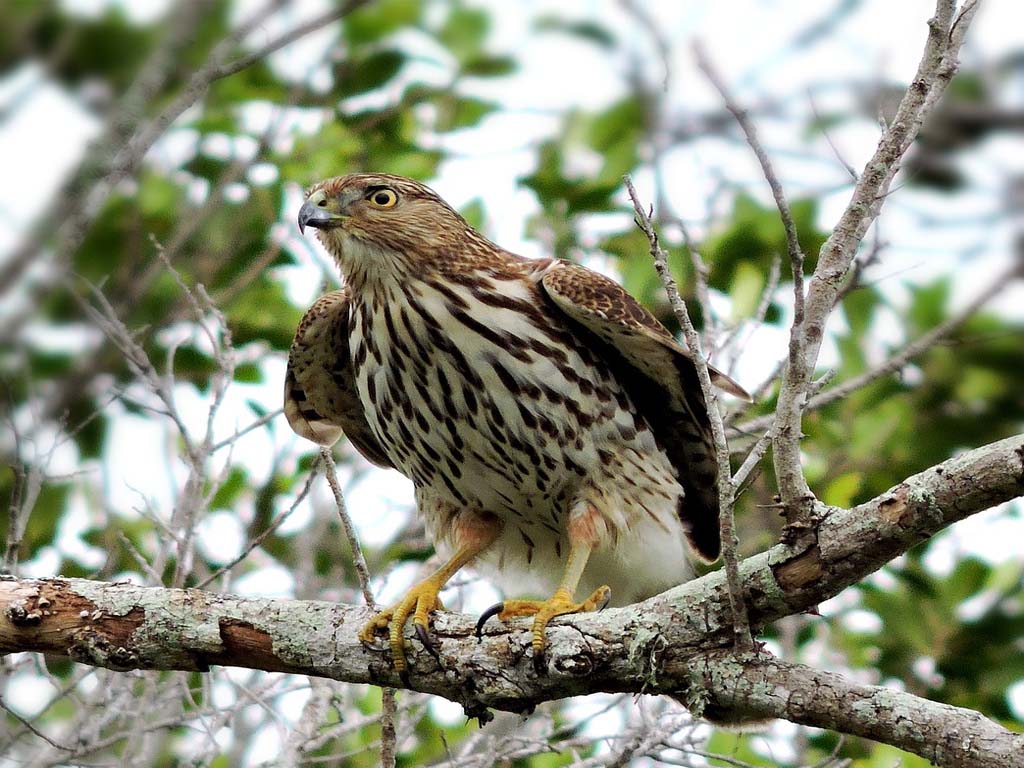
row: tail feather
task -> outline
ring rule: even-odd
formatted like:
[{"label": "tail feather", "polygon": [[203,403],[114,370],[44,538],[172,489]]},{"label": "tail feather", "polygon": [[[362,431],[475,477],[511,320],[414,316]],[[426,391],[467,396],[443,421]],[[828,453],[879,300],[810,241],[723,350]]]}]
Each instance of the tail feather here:
[{"label": "tail feather", "polygon": [[674,411],[670,456],[680,472],[678,478],[685,495],[679,502],[678,513],[686,528],[688,539],[699,556],[709,562],[717,560],[721,550],[719,515],[720,510],[718,461],[707,407],[692,360],[678,358],[676,366],[679,374],[683,398]]}]

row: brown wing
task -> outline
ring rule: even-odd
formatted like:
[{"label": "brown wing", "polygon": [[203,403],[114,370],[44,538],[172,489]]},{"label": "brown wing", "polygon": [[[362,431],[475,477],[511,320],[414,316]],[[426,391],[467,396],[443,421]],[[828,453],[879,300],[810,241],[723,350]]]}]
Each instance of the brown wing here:
[{"label": "brown wing", "polygon": [[[597,338],[604,347],[604,356],[609,359],[674,466],[685,496],[678,513],[687,527],[689,541],[700,556],[710,561],[716,559],[720,552],[718,484],[717,462],[707,409],[694,363],[687,349],[676,342],[660,322],[616,283],[584,267],[562,262],[547,271],[540,283],[549,298],[569,319]],[[723,374],[711,369],[712,380],[718,386],[741,397],[750,397],[741,387]]]},{"label": "brown wing", "polygon": [[337,290],[320,297],[305,314],[300,322],[290,349],[284,389],[284,411],[290,425],[297,434],[321,445],[333,445],[344,433],[365,458],[378,466],[391,467],[391,462],[372,432],[356,390],[354,373],[349,350],[349,315],[350,299],[347,290]]}]

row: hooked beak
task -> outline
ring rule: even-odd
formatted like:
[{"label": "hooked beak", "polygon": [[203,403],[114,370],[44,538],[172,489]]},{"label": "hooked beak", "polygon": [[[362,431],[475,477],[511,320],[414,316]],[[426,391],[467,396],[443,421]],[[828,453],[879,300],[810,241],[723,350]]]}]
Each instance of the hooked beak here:
[{"label": "hooked beak", "polygon": [[343,217],[333,213],[326,208],[317,205],[307,201],[301,207],[298,214],[298,225],[301,233],[304,234],[306,226],[308,226],[322,230],[340,226]]}]

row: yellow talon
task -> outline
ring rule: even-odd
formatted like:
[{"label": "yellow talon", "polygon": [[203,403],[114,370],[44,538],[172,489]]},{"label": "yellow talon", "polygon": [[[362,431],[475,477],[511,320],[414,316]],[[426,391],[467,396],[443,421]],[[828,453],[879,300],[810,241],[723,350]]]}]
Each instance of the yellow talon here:
[{"label": "yellow talon", "polygon": [[440,662],[439,652],[429,633],[429,613],[434,610],[444,610],[438,595],[451,576],[492,542],[500,528],[496,528],[487,537],[480,537],[460,546],[450,559],[429,577],[411,588],[402,600],[395,605],[377,614],[360,630],[358,637],[363,644],[372,648],[375,644],[375,637],[378,630],[387,630],[395,670],[407,685],[409,667],[405,652],[403,633],[406,622],[411,614],[417,636],[429,652]]},{"label": "yellow talon", "polygon": [[544,653],[546,644],[545,633],[548,624],[555,616],[596,611],[605,606],[610,598],[610,587],[605,585],[598,588],[583,602],[574,602],[570,590],[560,587],[547,601],[531,600],[507,600],[495,606],[484,613],[477,625],[477,633],[479,637],[483,625],[489,617],[496,616],[503,622],[518,617],[533,616],[531,646],[533,650],[534,667],[539,670],[543,667]]},{"label": "yellow talon", "polygon": [[412,587],[399,603],[376,614],[360,631],[358,637],[365,645],[373,646],[377,632],[381,630],[387,630],[395,671],[404,678],[408,673],[408,664],[405,654],[403,633],[404,627],[410,615],[417,630],[417,635],[431,653],[437,657],[437,651],[429,637],[429,612],[444,608],[437,596],[445,583],[434,575]]}]

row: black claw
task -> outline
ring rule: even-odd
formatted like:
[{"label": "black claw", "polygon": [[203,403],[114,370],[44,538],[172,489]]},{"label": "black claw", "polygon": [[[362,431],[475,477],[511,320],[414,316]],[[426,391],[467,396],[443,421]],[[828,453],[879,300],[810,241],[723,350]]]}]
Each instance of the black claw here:
[{"label": "black claw", "polygon": [[478,641],[482,641],[482,631],[485,624],[489,619],[501,613],[504,609],[504,602],[499,602],[485,610],[480,616],[476,625],[475,633]]},{"label": "black claw", "polygon": [[434,657],[437,662],[441,662],[439,651],[437,646],[426,627],[420,624],[414,623],[415,632],[417,637],[428,652]]},{"label": "black claw", "polygon": [[611,597],[611,591],[609,590],[606,594],[600,605],[598,606],[597,611],[602,611],[609,605]]},{"label": "black claw", "polygon": [[533,666],[536,673],[541,674],[545,673],[546,669],[546,655],[543,649],[535,650],[533,657]]}]

